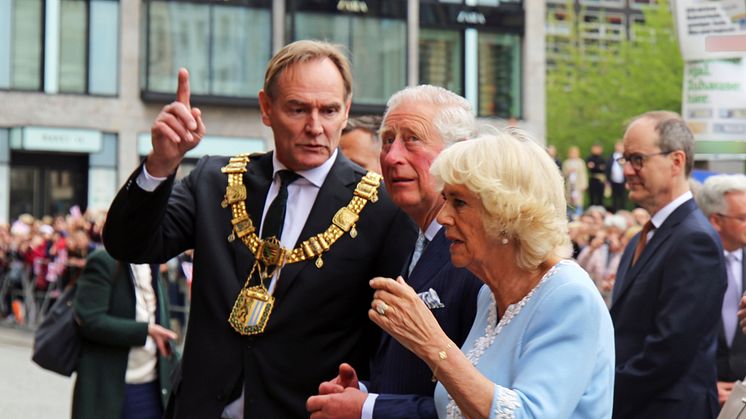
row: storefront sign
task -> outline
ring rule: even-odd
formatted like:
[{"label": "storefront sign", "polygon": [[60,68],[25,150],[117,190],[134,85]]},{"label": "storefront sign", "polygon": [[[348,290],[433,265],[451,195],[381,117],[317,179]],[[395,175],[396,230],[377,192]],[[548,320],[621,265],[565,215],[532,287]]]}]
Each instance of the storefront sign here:
[{"label": "storefront sign", "polygon": [[685,119],[694,133],[697,140],[712,140],[719,141],[746,140],[746,59],[735,59],[731,60],[711,60],[686,63],[683,98],[683,114]]},{"label": "storefront sign", "polygon": [[24,127],[22,130],[22,143],[21,148],[25,150],[48,151],[85,153],[96,153],[100,151],[102,146],[102,134],[100,131],[80,129],[35,127]]},{"label": "storefront sign", "polygon": [[422,0],[420,4],[420,24],[425,27],[454,28],[487,27],[505,32],[522,33],[524,29],[524,17],[523,2],[519,0],[511,1],[499,1],[490,6],[480,2],[475,5],[448,3],[435,0]]},{"label": "storefront sign", "polygon": [[337,10],[341,12],[366,13],[368,12],[368,7],[366,1],[350,0],[340,0],[337,4]]},{"label": "storefront sign", "polygon": [[740,51],[736,49],[719,51],[708,50],[706,46],[708,38],[717,37],[723,35],[746,35],[746,1],[742,0],[675,0],[675,14],[679,43],[684,61],[726,58],[736,58],[745,56],[746,52]]}]

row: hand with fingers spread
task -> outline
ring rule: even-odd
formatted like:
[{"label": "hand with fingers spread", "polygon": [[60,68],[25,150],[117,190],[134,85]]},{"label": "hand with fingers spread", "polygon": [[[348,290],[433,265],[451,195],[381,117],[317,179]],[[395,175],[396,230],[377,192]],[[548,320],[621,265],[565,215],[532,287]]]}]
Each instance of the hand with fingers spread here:
[{"label": "hand with fingers spread", "polygon": [[442,342],[450,342],[449,338],[443,331],[432,313],[413,290],[400,275],[396,280],[389,278],[377,277],[370,281],[371,287],[376,289],[369,313],[369,318],[380,327],[391,335],[404,346],[414,353],[421,356],[438,348]]},{"label": "hand with fingers spread", "polygon": [[201,117],[201,111],[197,108],[192,108],[190,102],[189,72],[182,67],[178,74],[177,100],[162,108],[151,128],[151,133],[153,150],[148,157],[146,165],[147,170],[152,176],[165,177],[173,173],[187,152],[197,146],[205,134],[205,126]]}]

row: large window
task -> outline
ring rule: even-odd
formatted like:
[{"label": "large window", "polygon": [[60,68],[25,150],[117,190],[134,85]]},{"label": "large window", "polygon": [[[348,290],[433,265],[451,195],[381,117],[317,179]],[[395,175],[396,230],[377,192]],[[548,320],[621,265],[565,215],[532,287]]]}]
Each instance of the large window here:
[{"label": "large window", "polygon": [[515,35],[480,32],[478,38],[478,54],[479,58],[478,85],[479,96],[478,101],[478,115],[483,116],[497,116],[509,118],[517,118],[521,116],[521,50],[520,46],[521,40],[519,36]]},{"label": "large window", "polygon": [[42,77],[42,51],[43,15],[42,0],[0,0],[0,88],[6,89],[29,90],[40,90]]},{"label": "large window", "polygon": [[291,16],[289,24],[290,33],[288,38],[292,41],[302,39],[313,39],[324,40],[344,45],[349,49],[354,81],[354,93],[353,100],[356,104],[369,105],[383,105],[392,94],[406,86],[406,0],[383,0],[376,2],[367,2],[365,10],[359,10],[352,12],[337,9],[342,2],[332,1],[309,1],[297,0],[288,2],[288,10]]},{"label": "large window", "polygon": [[74,93],[108,95],[117,95],[119,6],[118,0],[0,0],[0,88],[8,89],[44,91],[48,93]]},{"label": "large window", "polygon": [[518,0],[491,1],[487,0],[467,2],[460,0],[421,0],[420,5],[419,57],[419,83],[438,85],[460,94],[472,103],[478,115],[482,117],[518,118],[522,117],[522,67],[521,46],[524,27],[524,14],[522,2]]},{"label": "large window", "polygon": [[419,79],[421,83],[430,84],[440,86],[459,94],[463,96],[463,68],[462,64],[463,50],[463,35],[462,31],[430,29],[422,28],[419,33]]},{"label": "large window", "polygon": [[146,93],[163,93],[173,95],[177,84],[178,69],[185,66],[190,72],[190,86],[193,95],[204,96],[242,98],[255,98],[262,87],[265,67],[271,55],[271,14],[268,1],[228,1],[219,3],[170,1],[149,1],[147,7],[147,60],[145,72],[144,89]]}]

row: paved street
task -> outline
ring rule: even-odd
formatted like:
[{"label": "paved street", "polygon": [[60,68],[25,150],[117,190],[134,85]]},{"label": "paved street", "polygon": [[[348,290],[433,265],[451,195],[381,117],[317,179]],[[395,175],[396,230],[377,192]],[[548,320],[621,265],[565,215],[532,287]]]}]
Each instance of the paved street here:
[{"label": "paved street", "polygon": [[43,370],[31,361],[32,341],[33,337],[32,332],[0,326],[0,410],[2,418],[9,419],[61,419],[70,417],[70,411],[73,379]]}]

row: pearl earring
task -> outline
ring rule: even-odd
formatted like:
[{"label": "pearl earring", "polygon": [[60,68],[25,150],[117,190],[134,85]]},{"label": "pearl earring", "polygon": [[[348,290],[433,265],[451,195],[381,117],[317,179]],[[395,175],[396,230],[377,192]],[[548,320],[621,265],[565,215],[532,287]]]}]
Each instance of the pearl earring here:
[{"label": "pearl earring", "polygon": [[504,237],[501,239],[501,243],[504,245],[507,245],[509,241],[508,238]]}]

